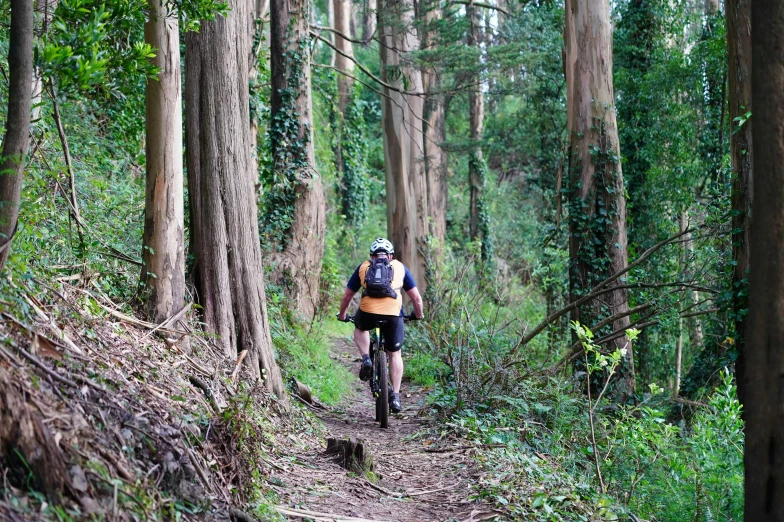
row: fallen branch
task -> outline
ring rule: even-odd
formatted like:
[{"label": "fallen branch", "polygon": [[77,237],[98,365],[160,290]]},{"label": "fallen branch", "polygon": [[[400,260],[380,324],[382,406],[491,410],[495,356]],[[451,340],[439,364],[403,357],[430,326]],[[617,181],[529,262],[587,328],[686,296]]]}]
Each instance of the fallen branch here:
[{"label": "fallen branch", "polygon": [[184,316],[192,307],[192,303],[188,303],[187,305],[182,308],[179,312],[165,320],[142,337],[139,341],[141,343],[149,337],[160,329],[166,328],[172,326]]},{"label": "fallen branch", "polygon": [[[607,293],[603,289],[620,278],[631,270],[644,262],[653,255],[656,251],[687,233],[692,232],[692,229],[687,229],[664,240],[651,247],[647,250],[637,259],[622,270],[599,283],[595,286],[584,296],[571,303],[547,317],[528,334],[521,338],[514,350],[525,345],[533,339],[554,321],[567,313],[592,300],[602,293]],[[513,364],[520,364],[518,361]]]},{"label": "fallen branch", "polygon": [[247,355],[248,351],[247,349],[241,352],[235,364],[235,366],[230,377],[230,381],[233,386],[237,377],[243,361]]},{"label": "fallen branch", "polygon": [[210,403],[216,414],[221,415],[221,409],[213,393],[207,384],[202,381],[198,378],[194,376],[189,376],[189,381],[195,386],[202,390],[204,394]]},{"label": "fallen branch", "polygon": [[508,16],[509,15],[509,11],[499,6],[493,5],[488,3],[480,2],[476,2],[469,0],[451,0],[451,3],[456,4],[469,5],[498,11]]},{"label": "fallen branch", "polygon": [[289,516],[306,519],[311,519],[318,522],[385,522],[385,521],[330,514],[303,509],[291,508],[276,505],[275,510],[284,515]]}]

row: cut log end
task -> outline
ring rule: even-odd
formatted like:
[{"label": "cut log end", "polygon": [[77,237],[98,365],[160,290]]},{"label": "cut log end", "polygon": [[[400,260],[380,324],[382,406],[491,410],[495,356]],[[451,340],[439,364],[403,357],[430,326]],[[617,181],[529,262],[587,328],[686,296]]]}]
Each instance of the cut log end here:
[{"label": "cut log end", "polygon": [[336,456],[337,461],[347,470],[358,473],[365,473],[373,470],[373,462],[369,451],[363,439],[350,438],[346,439],[328,438],[326,452]]}]

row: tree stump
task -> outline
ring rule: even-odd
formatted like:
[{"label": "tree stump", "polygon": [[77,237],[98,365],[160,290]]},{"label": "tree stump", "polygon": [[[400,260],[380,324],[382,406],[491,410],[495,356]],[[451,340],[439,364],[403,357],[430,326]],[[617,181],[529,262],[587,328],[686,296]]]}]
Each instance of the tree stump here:
[{"label": "tree stump", "polygon": [[353,438],[345,439],[327,438],[327,453],[335,455],[341,466],[351,471],[359,473],[364,473],[373,470],[373,464],[372,459],[366,447],[364,439],[357,439]]}]

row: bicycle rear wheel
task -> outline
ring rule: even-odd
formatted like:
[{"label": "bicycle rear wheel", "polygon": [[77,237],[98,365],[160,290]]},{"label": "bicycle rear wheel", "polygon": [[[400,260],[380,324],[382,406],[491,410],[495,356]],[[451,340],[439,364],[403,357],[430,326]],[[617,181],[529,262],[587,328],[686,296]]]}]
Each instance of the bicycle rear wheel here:
[{"label": "bicycle rear wheel", "polygon": [[376,364],[376,374],[378,381],[379,394],[376,398],[376,416],[381,428],[388,428],[389,406],[388,384],[387,367],[387,356],[385,351],[379,350],[375,358]]}]

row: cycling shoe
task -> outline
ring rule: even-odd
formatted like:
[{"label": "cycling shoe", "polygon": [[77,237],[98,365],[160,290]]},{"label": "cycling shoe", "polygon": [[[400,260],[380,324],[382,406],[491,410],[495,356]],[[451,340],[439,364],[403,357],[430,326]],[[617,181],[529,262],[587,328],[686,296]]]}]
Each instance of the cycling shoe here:
[{"label": "cycling shoe", "polygon": [[402,410],[402,405],[401,400],[399,394],[394,393],[390,393],[389,400],[390,411],[393,413],[400,413]]},{"label": "cycling shoe", "polygon": [[370,359],[364,359],[362,363],[359,373],[360,380],[364,381],[368,381],[372,375],[373,365]]}]

